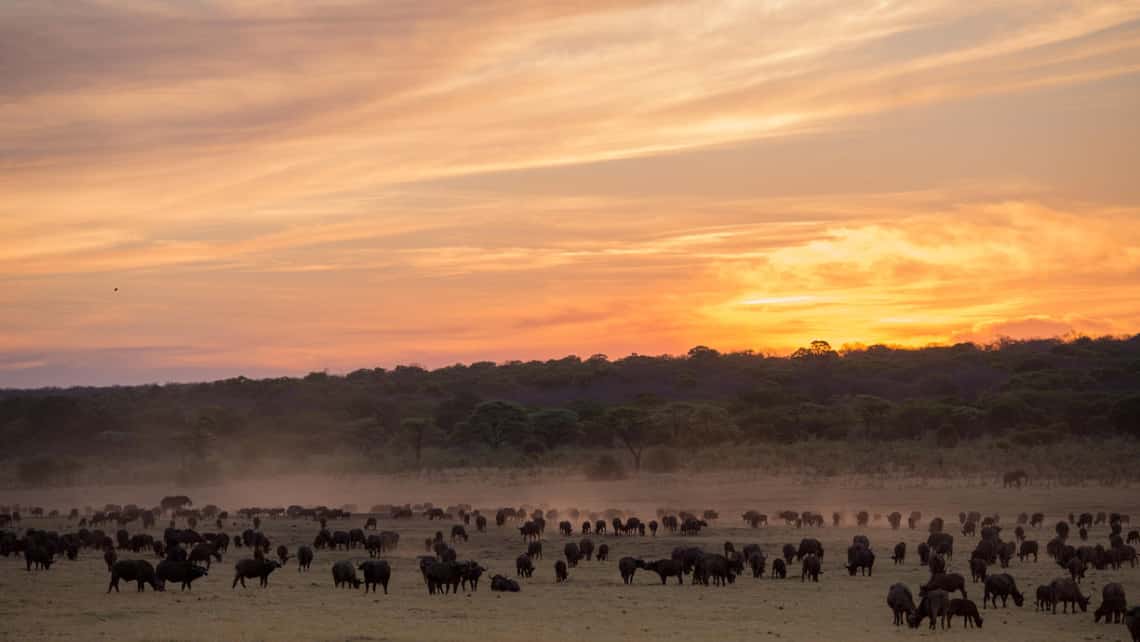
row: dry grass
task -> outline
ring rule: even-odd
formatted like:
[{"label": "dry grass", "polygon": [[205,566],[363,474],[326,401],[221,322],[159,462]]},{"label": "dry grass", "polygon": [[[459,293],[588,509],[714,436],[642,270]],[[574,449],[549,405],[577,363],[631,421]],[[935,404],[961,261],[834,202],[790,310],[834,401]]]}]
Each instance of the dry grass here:
[{"label": "dry grass", "polygon": [[[272,575],[269,589],[230,589],[233,563],[243,553],[235,549],[189,592],[105,594],[108,574],[99,555],[85,552],[77,562],[59,561],[50,572],[24,572],[22,560],[0,558],[0,638],[25,641],[58,639],[159,640],[702,640],[877,640],[932,636],[928,631],[896,631],[885,603],[886,588],[899,580],[915,589],[928,575],[913,552],[926,531],[890,531],[884,520],[865,529],[848,526],[806,532],[777,525],[752,531],[739,521],[739,512],[752,507],[772,514],[781,509],[856,512],[923,511],[927,519],[940,514],[955,526],[958,510],[998,511],[1008,523],[1019,511],[1045,511],[1051,526],[1031,535],[1044,545],[1058,516],[1077,510],[1118,510],[1140,516],[1140,501],[1124,487],[1036,485],[1020,491],[997,488],[988,477],[947,480],[859,477],[773,477],[741,473],[696,476],[656,476],[617,482],[595,483],[522,473],[513,476],[470,470],[427,478],[361,476],[336,478],[295,476],[187,491],[200,503],[213,502],[227,506],[356,502],[362,507],[385,502],[471,503],[483,507],[524,504],[598,510],[621,507],[648,519],[659,506],[720,509],[722,517],[700,537],[603,538],[612,550],[609,563],[583,562],[564,586],[553,583],[553,566],[566,540],[548,528],[545,558],[519,595],[489,592],[489,574],[514,575],[513,559],[525,548],[513,528],[494,528],[457,547],[461,558],[478,559],[491,570],[477,593],[429,598],[414,564],[424,539],[442,526],[438,522],[381,520],[381,527],[401,532],[402,550],[390,558],[395,571],[389,596],[333,589],[329,568],[336,559],[361,559],[359,552],[320,552],[310,574],[300,574],[293,565]],[[623,555],[650,558],[668,556],[674,545],[696,544],[718,551],[725,541],[761,543],[773,559],[782,545],[808,535],[821,538],[827,551],[821,584],[742,577],[730,588],[660,585],[656,577],[639,572],[634,586],[623,586],[615,562]],[[940,638],[1060,641],[1088,639],[1127,640],[1121,625],[1091,624],[1102,584],[1119,580],[1134,600],[1140,597],[1140,569],[1091,572],[1082,589],[1095,597],[1088,613],[1072,616],[1035,614],[1031,598],[1034,587],[1062,573],[1044,557],[1038,564],[1014,562],[1010,571],[1029,598],[1025,607],[985,612],[984,631],[964,631],[958,621],[952,631],[933,634]],[[0,502],[38,502],[62,508],[108,502],[154,503],[167,489],[123,487],[5,493]],[[874,578],[849,577],[842,567],[844,547],[857,532],[869,534],[878,556]],[[275,545],[309,543],[318,528],[312,521],[264,520],[263,527]],[[968,575],[966,563],[973,540],[959,537],[951,569]],[[898,541],[906,541],[912,558],[903,566],[891,566],[889,550]],[[67,529],[66,520],[25,520],[25,526]],[[1090,539],[1107,541],[1107,529],[1098,526]],[[968,585],[971,597],[981,603],[981,585]],[[330,526],[347,529],[363,523],[357,518]],[[239,521],[228,533],[249,526]]]}]

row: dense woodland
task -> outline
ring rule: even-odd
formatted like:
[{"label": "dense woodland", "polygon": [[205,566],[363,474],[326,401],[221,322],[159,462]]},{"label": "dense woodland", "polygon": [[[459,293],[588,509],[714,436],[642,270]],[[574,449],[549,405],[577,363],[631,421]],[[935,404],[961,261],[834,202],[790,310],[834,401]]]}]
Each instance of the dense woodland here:
[{"label": "dense woodland", "polygon": [[618,449],[633,470],[643,467],[643,453],[657,446],[693,451],[704,447],[813,441],[882,442],[920,441],[944,448],[981,438],[1000,439],[1009,447],[1051,444],[1065,439],[1140,438],[1140,337],[1018,341],[909,349],[874,346],[836,351],[820,340],[785,358],[696,347],[683,356],[570,357],[542,362],[475,363],[428,370],[413,366],[356,370],[343,376],[315,372],[304,377],[254,380],[241,377],[208,383],[0,391],[0,436],[5,460],[21,462],[19,476],[30,483],[63,477],[82,458],[157,459],[201,471],[216,459],[253,461],[266,457],[299,457],[340,452],[410,467],[498,462],[537,462],[563,451]]}]

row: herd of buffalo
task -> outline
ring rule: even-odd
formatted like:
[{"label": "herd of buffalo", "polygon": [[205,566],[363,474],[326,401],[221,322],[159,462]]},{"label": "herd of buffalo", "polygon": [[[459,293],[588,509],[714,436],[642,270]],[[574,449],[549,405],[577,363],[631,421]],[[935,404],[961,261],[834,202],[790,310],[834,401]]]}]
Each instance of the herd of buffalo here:
[{"label": "herd of buffalo", "polygon": [[[187,591],[233,548],[249,550],[234,566],[232,588],[254,579],[265,588],[272,573],[290,563],[307,573],[319,550],[360,550],[369,556],[364,562],[336,561],[331,569],[335,587],[388,592],[392,569],[383,556],[401,546],[399,532],[379,529],[378,515],[394,523],[415,518],[452,523],[425,540],[417,564],[429,595],[475,591],[487,568],[474,560],[459,560],[454,545],[490,528],[514,528],[522,539],[513,578],[497,573],[490,578],[491,591],[519,592],[519,578],[532,578],[536,561],[542,560],[548,521],[566,541],[554,566],[555,582],[564,582],[581,562],[609,561],[611,538],[665,534],[696,535],[720,517],[716,510],[684,511],[662,509],[648,522],[614,509],[602,513],[514,508],[475,510],[471,506],[373,505],[360,528],[331,529],[328,524],[358,519],[354,506],[333,509],[325,507],[243,508],[231,514],[212,504],[198,509],[187,496],[167,496],[154,507],[105,505],[102,510],[72,508],[67,514],[39,507],[0,506],[0,556],[22,555],[28,571],[50,569],[59,556],[74,561],[82,551],[101,551],[110,577],[107,592],[119,590],[121,580],[162,592],[170,582]],[[1042,552],[1062,569],[1057,578],[1032,590],[1034,610],[1051,613],[1086,612],[1093,598],[1082,593],[1081,582],[1090,571],[1136,566],[1140,532],[1129,529],[1129,515],[1102,512],[1064,515],[1048,532],[1044,513],[1018,514],[1012,527],[1012,539],[1002,539],[1009,532],[999,516],[965,511],[956,516],[962,539],[975,543],[968,561],[969,577],[947,570],[955,554],[955,535],[940,516],[926,522],[927,538],[916,546],[918,563],[929,568],[931,578],[914,592],[902,582],[889,586],[886,600],[896,625],[947,627],[959,616],[967,628],[984,626],[978,605],[967,596],[969,584],[982,584],[982,609],[1022,607],[1027,597],[1009,570],[1013,559],[1036,562]],[[709,551],[696,546],[677,546],[669,557],[650,560],[625,556],[616,560],[623,583],[631,585],[638,570],[654,574],[661,582],[728,587],[741,575],[785,579],[793,562],[799,564],[801,582],[819,582],[824,570],[825,549],[817,538],[806,537],[769,555],[760,545],[724,543],[723,550]],[[1093,622],[1124,623],[1134,642],[1140,642],[1140,607],[1128,608],[1124,588],[1116,582],[1104,584]],[[310,520],[318,530],[309,546],[275,546],[261,530],[261,519]],[[861,533],[847,546],[844,568],[851,576],[872,576],[877,558],[869,538]],[[822,528],[827,520],[820,513],[783,511],[772,517],[799,528]],[[70,532],[23,528],[22,511],[33,517],[66,519],[75,524]],[[904,516],[897,512],[884,515],[860,511],[851,516],[859,528],[884,519],[892,530],[901,530]],[[752,529],[768,525],[769,515],[753,510],[740,515]],[[891,563],[905,564],[909,547],[902,541],[891,548]],[[251,526],[231,536],[223,531],[227,522],[234,528],[239,517]],[[923,515],[916,511],[905,517],[908,529],[917,529]],[[1108,534],[1106,543],[1091,543],[1090,530]],[[170,522],[160,535],[148,534],[162,518]],[[1050,533],[1043,551],[1033,534]],[[846,516],[834,512],[831,524],[841,526]],[[1005,483],[1021,485],[1019,475]]]}]

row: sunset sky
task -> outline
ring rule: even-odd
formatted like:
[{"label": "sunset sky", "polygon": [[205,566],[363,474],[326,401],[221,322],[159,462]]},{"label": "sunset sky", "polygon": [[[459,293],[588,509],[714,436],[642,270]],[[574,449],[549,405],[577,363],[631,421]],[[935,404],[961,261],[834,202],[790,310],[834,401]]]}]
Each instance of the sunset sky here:
[{"label": "sunset sky", "polygon": [[0,0],[0,387],[178,381],[493,360],[683,352],[695,345],[785,353],[812,340],[912,345],[1033,336],[1132,334],[1140,328],[1140,2],[795,1],[459,0],[360,2]]}]

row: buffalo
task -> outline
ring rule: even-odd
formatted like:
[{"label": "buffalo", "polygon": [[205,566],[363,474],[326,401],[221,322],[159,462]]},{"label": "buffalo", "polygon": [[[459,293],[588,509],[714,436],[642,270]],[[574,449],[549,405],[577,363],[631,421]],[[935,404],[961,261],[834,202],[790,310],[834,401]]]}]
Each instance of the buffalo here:
[{"label": "buffalo", "polygon": [[1038,551],[1039,547],[1037,541],[1033,540],[1023,540],[1020,545],[1018,553],[1019,560],[1023,562],[1031,555],[1036,563],[1038,560]]},{"label": "buffalo", "polygon": [[917,611],[911,591],[905,584],[897,583],[891,586],[888,591],[887,604],[892,611],[894,624],[898,627],[903,623],[904,619],[913,616]]},{"label": "buffalo", "polygon": [[240,581],[243,588],[246,588],[245,579],[259,578],[259,585],[262,587],[268,587],[268,578],[270,574],[281,566],[279,562],[272,560],[246,558],[240,561],[235,564],[235,576],[231,588],[235,588]]},{"label": "buffalo", "polygon": [[928,583],[920,587],[920,596],[930,591],[940,590],[950,593],[957,591],[961,592],[963,598],[968,599],[965,587],[965,580],[962,575],[955,573],[939,573],[932,576]]},{"label": "buffalo", "polygon": [[1007,606],[1008,597],[1012,597],[1016,606],[1021,608],[1024,599],[1022,594],[1018,589],[1012,576],[1006,573],[992,575],[986,578],[984,585],[983,608],[986,608],[987,601],[991,602],[993,607],[997,608],[996,601],[999,596],[1002,600],[1003,608]]},{"label": "buffalo", "polygon": [[940,620],[943,628],[947,627],[949,603],[949,594],[942,590],[930,590],[924,594],[918,607],[914,613],[908,617],[908,622],[911,628],[918,628],[924,618],[930,618],[930,629],[934,630]]},{"label": "buffalo", "polygon": [[683,584],[683,564],[679,560],[669,559],[660,559],[654,561],[645,563],[643,567],[647,570],[657,573],[661,580],[662,584],[666,584],[669,577],[676,577],[679,584]]},{"label": "buffalo", "polygon": [[947,626],[949,627],[952,620],[955,616],[962,616],[965,628],[972,628],[970,627],[982,628],[983,624],[983,619],[978,611],[975,603],[966,599],[952,599],[949,604],[947,612]]},{"label": "buffalo", "polygon": [[492,577],[491,588],[492,591],[501,592],[520,592],[520,585],[515,581],[500,575],[496,575]]},{"label": "buffalo", "polygon": [[626,585],[632,584],[635,573],[638,568],[645,568],[645,564],[642,560],[629,557],[624,557],[619,560],[619,571],[623,580]]},{"label": "buffalo", "polygon": [[1082,612],[1086,612],[1089,601],[1089,598],[1082,594],[1076,582],[1068,578],[1057,578],[1050,584],[1050,588],[1052,595],[1052,612],[1056,614],[1056,607],[1058,602],[1063,603],[1063,613],[1069,612],[1069,604],[1073,605],[1072,610],[1075,614],[1078,606]]},{"label": "buffalo", "polygon": [[582,554],[577,544],[572,542],[566,544],[564,547],[564,555],[566,559],[566,563],[571,567],[576,567],[578,563],[582,558]]},{"label": "buffalo", "polygon": [[119,593],[119,580],[136,581],[138,592],[143,592],[148,584],[156,591],[164,591],[164,585],[158,581],[154,567],[149,562],[142,560],[122,560],[115,563],[112,567],[108,593],[113,589]]},{"label": "buffalo", "polygon": [[809,553],[803,557],[802,563],[801,582],[809,578],[814,582],[818,582],[821,572],[821,563],[819,557],[812,553]]},{"label": "buffalo", "polygon": [[896,544],[893,550],[892,561],[896,564],[903,564],[906,557],[906,543],[901,542]]},{"label": "buffalo", "polygon": [[375,593],[377,585],[381,586],[385,595],[388,593],[388,586],[391,575],[391,569],[388,561],[378,560],[367,560],[359,564],[357,568],[363,573],[363,582],[366,595],[370,588]]},{"label": "buffalo", "polygon": [[192,582],[197,579],[208,575],[208,571],[190,562],[176,562],[165,560],[159,563],[155,571],[156,577],[164,584],[168,582],[176,582],[180,584],[182,590],[192,589]]},{"label": "buffalo", "polygon": [[353,588],[359,588],[361,583],[356,574],[356,570],[352,563],[346,560],[339,560],[332,567],[332,574],[334,582],[334,587]]},{"label": "buffalo", "polygon": [[1140,642],[1140,606],[1134,607],[1126,613],[1123,621],[1131,636],[1133,642]]},{"label": "buffalo", "polygon": [[523,577],[531,577],[534,570],[534,566],[531,557],[525,554],[519,556],[516,560],[516,571],[518,576]]},{"label": "buffalo", "polygon": [[1099,622],[1103,617],[1106,623],[1120,623],[1126,615],[1127,609],[1127,601],[1123,587],[1118,583],[1113,582],[1105,585],[1102,590],[1102,603],[1094,613],[1094,622]]},{"label": "buffalo", "polygon": [[857,571],[861,574],[865,573],[869,578],[872,574],[875,558],[874,553],[868,548],[856,545],[849,548],[847,569],[850,575],[854,576]]},{"label": "buffalo", "polygon": [[313,550],[308,546],[299,546],[297,555],[298,563],[298,572],[309,570],[314,556]]}]

